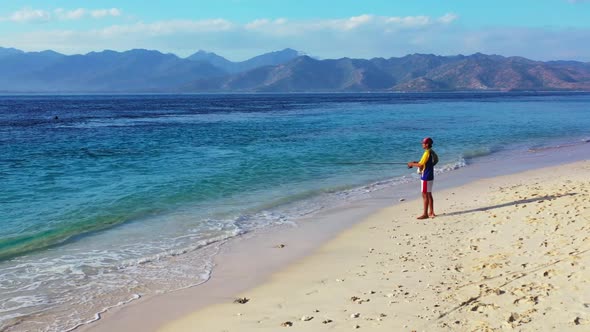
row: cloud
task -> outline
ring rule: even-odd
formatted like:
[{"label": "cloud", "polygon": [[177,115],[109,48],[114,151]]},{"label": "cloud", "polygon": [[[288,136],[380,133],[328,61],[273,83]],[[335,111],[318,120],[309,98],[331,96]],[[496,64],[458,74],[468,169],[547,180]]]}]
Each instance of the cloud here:
[{"label": "cloud", "polygon": [[80,19],[87,14],[87,10],[80,8],[73,10],[67,11],[63,9],[59,8],[55,10],[54,11],[55,17],[56,17],[62,20],[75,20]]},{"label": "cloud", "polygon": [[272,19],[260,19],[252,21],[244,25],[244,28],[249,31],[255,31],[262,34],[268,34],[278,36],[297,35],[310,34],[308,33],[345,32],[363,31],[390,32],[406,29],[418,29],[440,25],[446,25],[450,24],[458,18],[455,14],[447,14],[439,18],[434,18],[427,16],[380,16],[364,14],[358,16],[348,17],[350,18],[298,21],[288,21],[284,19],[270,20]]},{"label": "cloud", "polygon": [[213,32],[219,32],[231,30],[234,26],[232,22],[222,19],[210,19],[208,20],[193,21],[189,20],[175,20],[150,23],[139,22],[131,25],[115,25],[102,29],[93,30],[86,33],[86,34],[104,37],[116,37],[120,35],[129,35],[133,34],[151,36],[155,36],[181,34],[208,33]]},{"label": "cloud", "polygon": [[[471,28],[457,24],[459,16],[449,13],[440,17],[422,16],[382,16],[365,14],[337,19],[295,20],[283,18],[262,18],[245,23],[240,23],[220,18],[204,20],[175,20],[114,25],[84,31],[44,29],[37,31],[0,35],[0,44],[27,50],[51,49],[67,54],[82,53],[107,49],[122,51],[134,48],[156,49],[165,52],[171,52],[181,56],[187,56],[200,49],[217,53],[234,61],[243,60],[256,55],[289,47],[322,58],[332,58],[349,57],[353,58],[396,57],[414,53],[429,53],[441,55],[471,54],[477,52],[510,56],[517,55],[536,60],[552,60],[556,59],[590,61],[590,44],[583,42],[590,39],[590,29],[521,28]],[[90,12],[81,13],[70,11],[72,16],[80,15],[88,17]]]},{"label": "cloud", "polygon": [[458,16],[456,14],[452,13],[448,13],[443,16],[439,18],[438,17],[438,22],[445,24],[449,24],[458,19]]},{"label": "cloud", "polygon": [[255,30],[261,28],[262,28],[273,25],[285,25],[287,22],[287,20],[283,18],[274,20],[264,19],[257,19],[248,23],[245,24],[244,27],[247,30]]},{"label": "cloud", "polygon": [[51,17],[51,13],[43,10],[39,10],[33,9],[29,7],[24,8],[15,12],[8,17],[3,19],[5,21],[11,21],[20,23],[27,22],[44,22],[49,21]]},{"label": "cloud", "polygon": [[91,16],[95,18],[100,18],[108,16],[112,16],[114,17],[121,16],[122,13],[120,9],[114,8],[110,8],[112,9],[104,9],[92,10],[90,13]]},{"label": "cloud", "polygon": [[349,30],[357,28],[361,26],[369,24],[373,22],[375,16],[363,14],[365,15],[362,15],[353,17],[343,20],[340,29]]},{"label": "cloud", "polygon": [[120,9],[116,8],[91,10],[83,8],[79,8],[71,10],[60,8],[50,11],[26,7],[13,13],[7,17],[0,17],[0,21],[9,21],[19,23],[33,23],[48,22],[54,20],[78,20],[86,17],[99,18],[121,16],[122,12]]},{"label": "cloud", "polygon": [[392,23],[400,26],[411,27],[423,26],[427,25],[431,23],[431,18],[427,16],[413,16],[411,17],[395,17],[387,18],[386,22],[388,23]]}]

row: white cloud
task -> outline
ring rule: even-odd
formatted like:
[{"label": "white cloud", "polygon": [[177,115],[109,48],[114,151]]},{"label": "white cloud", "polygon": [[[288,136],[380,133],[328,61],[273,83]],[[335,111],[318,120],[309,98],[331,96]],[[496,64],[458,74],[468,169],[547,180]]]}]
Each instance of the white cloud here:
[{"label": "white cloud", "polygon": [[122,13],[120,9],[114,8],[110,8],[112,9],[104,9],[92,10],[90,13],[92,17],[96,18],[100,18],[108,16],[112,16],[114,17],[121,16]]},{"label": "white cloud", "polygon": [[193,21],[189,20],[177,20],[148,23],[141,22],[130,25],[115,25],[102,29],[89,31],[88,34],[101,36],[114,37],[123,34],[134,34],[143,35],[143,34],[155,36],[164,35],[171,35],[179,33],[183,34],[227,31],[233,27],[233,23],[223,19],[212,19],[208,20]]},{"label": "white cloud", "polygon": [[374,17],[371,15],[364,14],[359,16],[352,17],[343,21],[343,26],[342,24],[343,29],[348,30],[357,28],[363,25],[370,24],[372,20],[373,21]]},{"label": "white cloud", "polygon": [[412,27],[425,26],[430,24],[431,22],[431,18],[427,16],[410,16],[406,17],[390,17],[386,19],[386,22],[401,26],[408,27]]},{"label": "white cloud", "polygon": [[330,32],[334,33],[345,32],[365,31],[384,32],[391,33],[399,30],[408,29],[418,29],[440,25],[448,25],[455,21],[458,17],[453,14],[447,14],[439,18],[434,18],[427,16],[380,16],[364,14],[362,15],[339,19],[334,19],[298,21],[288,21],[284,19],[270,20],[272,19],[260,19],[252,21],[244,25],[245,29],[250,31],[277,36],[291,36],[302,35],[312,33],[325,33]]},{"label": "white cloud", "polygon": [[452,13],[448,13],[442,16],[443,17],[438,18],[438,22],[445,24],[449,24],[458,19],[458,16],[456,14]]},{"label": "white cloud", "polygon": [[26,7],[13,13],[7,17],[0,17],[0,21],[10,21],[20,23],[48,22],[54,20],[78,20],[87,17],[100,18],[121,16],[122,12],[121,10],[116,8],[91,10],[83,8],[79,8],[71,10],[60,8],[50,11]]},{"label": "white cloud", "polygon": [[251,30],[257,29],[268,25],[271,24],[271,21],[267,19],[257,19],[253,21],[246,24],[245,27],[246,29]]},{"label": "white cloud", "polygon": [[44,22],[49,21],[51,17],[51,13],[43,10],[39,10],[33,9],[29,7],[24,8],[15,12],[8,17],[3,19],[3,20],[7,21],[11,21],[20,23],[29,22]]},{"label": "white cloud", "polygon": [[288,20],[284,18],[280,18],[278,19],[273,20],[267,19],[257,19],[252,21],[245,24],[244,27],[247,30],[254,30],[267,28],[273,26],[285,26],[288,22]]},{"label": "white cloud", "polygon": [[73,10],[68,11],[64,9],[60,8],[59,8],[55,10],[54,11],[55,17],[62,20],[75,20],[80,19],[85,16],[87,12],[84,8],[80,8]]},{"label": "white cloud", "polygon": [[41,31],[9,34],[0,34],[0,44],[30,51],[52,49],[66,54],[83,53],[108,49],[122,51],[134,48],[154,49],[186,56],[200,49],[215,52],[232,60],[243,60],[256,55],[289,47],[323,58],[336,58],[343,57],[362,58],[402,56],[413,53],[430,53],[442,55],[469,54],[477,52],[509,56],[518,55],[537,60],[557,59],[590,61],[590,44],[583,42],[590,39],[590,29],[508,28],[488,28],[472,29],[456,24],[458,17],[452,13],[440,17],[418,16],[392,16],[360,15],[346,18],[323,20],[295,20],[263,18],[246,23],[238,23],[223,19],[195,20],[176,20],[115,25],[102,28],[83,31],[45,29]]}]

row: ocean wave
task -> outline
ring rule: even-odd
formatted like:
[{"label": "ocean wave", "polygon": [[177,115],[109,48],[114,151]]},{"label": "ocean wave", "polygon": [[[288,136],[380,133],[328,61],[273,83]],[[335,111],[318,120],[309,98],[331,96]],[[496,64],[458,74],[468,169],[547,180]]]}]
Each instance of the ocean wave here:
[{"label": "ocean wave", "polygon": [[575,147],[576,146],[585,144],[590,143],[590,138],[586,137],[584,137],[570,142],[564,143],[560,143],[552,145],[548,145],[533,147],[531,147],[527,150],[530,152],[540,152],[554,150],[571,147]]},{"label": "ocean wave", "polygon": [[192,252],[202,248],[213,243],[220,242],[245,233],[246,232],[238,228],[233,232],[229,233],[225,233],[216,237],[205,239],[198,242],[189,246],[177,249],[169,250],[156,254],[139,258],[139,259],[128,260],[123,262],[116,267],[116,269],[122,269],[127,268],[131,266],[142,265],[155,262],[156,261],[160,261],[167,258],[178,256]]},{"label": "ocean wave", "polygon": [[[50,303],[49,299],[47,297],[39,295],[31,295],[27,296],[15,296],[8,299],[4,299],[0,300],[0,313],[4,314],[7,313],[14,312],[17,310]],[[2,320],[0,317],[0,323]],[[4,316],[1,317],[4,318]]]},{"label": "ocean wave", "polygon": [[448,172],[456,170],[460,168],[465,167],[467,166],[467,162],[464,158],[460,158],[460,159],[454,162],[442,165],[443,166],[435,167],[435,174],[445,173]]},{"label": "ocean wave", "polygon": [[[162,254],[131,260],[111,266],[104,266],[98,261],[94,269],[87,269],[85,275],[74,277],[67,273],[76,257],[69,257],[67,263],[61,258],[39,261],[31,260],[26,264],[20,264],[21,269],[26,269],[29,273],[19,273],[15,279],[10,278],[10,282],[33,278],[44,281],[33,287],[27,287],[26,293],[31,295],[12,296],[6,293],[0,301],[0,330],[5,331],[35,330],[44,331],[70,331],[100,319],[102,314],[114,308],[128,304],[144,295],[162,292],[168,292],[196,286],[210,279],[214,264],[212,259],[218,251],[219,246],[211,246],[212,243],[220,243],[235,235],[235,233],[206,240],[192,246],[175,251],[171,250]],[[202,254],[199,249],[210,247],[209,253]],[[23,293],[23,288],[19,288],[15,293]],[[50,290],[50,294],[40,295],[46,290]],[[75,311],[65,311],[66,308],[75,308]],[[89,262],[83,264],[79,262],[78,265],[93,264]],[[117,262],[109,257],[107,261]],[[103,254],[94,252],[92,256]]]},{"label": "ocean wave", "polygon": [[481,147],[470,150],[464,151],[462,154],[462,158],[466,160],[487,156],[493,154],[493,153],[498,151],[499,150],[488,146],[484,146],[486,147]]},{"label": "ocean wave", "polygon": [[97,321],[101,319],[101,315],[112,309],[128,304],[132,302],[141,298],[142,297],[138,294],[133,294],[129,299],[122,301],[119,302],[115,304],[104,308],[98,312],[94,314],[94,318],[81,323],[79,323],[71,327],[64,330],[64,332],[69,332],[74,330],[80,327]]},{"label": "ocean wave", "polygon": [[119,218],[104,218],[95,222],[91,223],[83,221],[68,225],[66,227],[50,229],[34,234],[23,234],[0,239],[0,262],[7,260],[29,253],[37,251],[65,243],[72,238],[114,227],[129,220],[130,219],[117,217]]}]

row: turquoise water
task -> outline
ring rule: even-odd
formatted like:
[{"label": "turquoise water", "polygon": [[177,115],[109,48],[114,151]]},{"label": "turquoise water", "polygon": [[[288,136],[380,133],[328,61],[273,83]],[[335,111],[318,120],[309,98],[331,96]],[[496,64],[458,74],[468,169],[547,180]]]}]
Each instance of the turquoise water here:
[{"label": "turquoise water", "polygon": [[[412,178],[404,166],[372,164],[382,162],[404,162],[420,158],[422,137],[432,136],[441,161],[437,172],[450,172],[486,156],[518,154],[528,150],[589,141],[590,95],[586,94],[352,94],[71,96],[0,96],[0,290],[0,326],[7,326],[22,317],[45,317],[50,310],[54,322],[41,329],[59,331],[91,319],[97,308],[104,308],[146,292],[166,290],[161,280],[177,279],[182,287],[207,280],[215,244],[246,232],[273,225],[295,222],[299,217],[350,199],[379,183],[390,187]],[[169,257],[176,257],[173,269],[167,262]],[[71,313],[71,307],[90,308]],[[78,296],[85,289],[85,298]]]}]

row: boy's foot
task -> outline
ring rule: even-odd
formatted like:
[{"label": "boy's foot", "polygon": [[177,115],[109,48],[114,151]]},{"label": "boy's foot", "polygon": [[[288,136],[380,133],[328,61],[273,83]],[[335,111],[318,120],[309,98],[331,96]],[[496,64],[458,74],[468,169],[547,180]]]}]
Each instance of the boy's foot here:
[{"label": "boy's foot", "polygon": [[416,218],[418,219],[427,219],[428,217],[428,215],[422,215],[418,217]]},{"label": "boy's foot", "polygon": [[434,218],[437,216],[433,213],[432,213],[430,214],[429,215],[430,218]]}]

